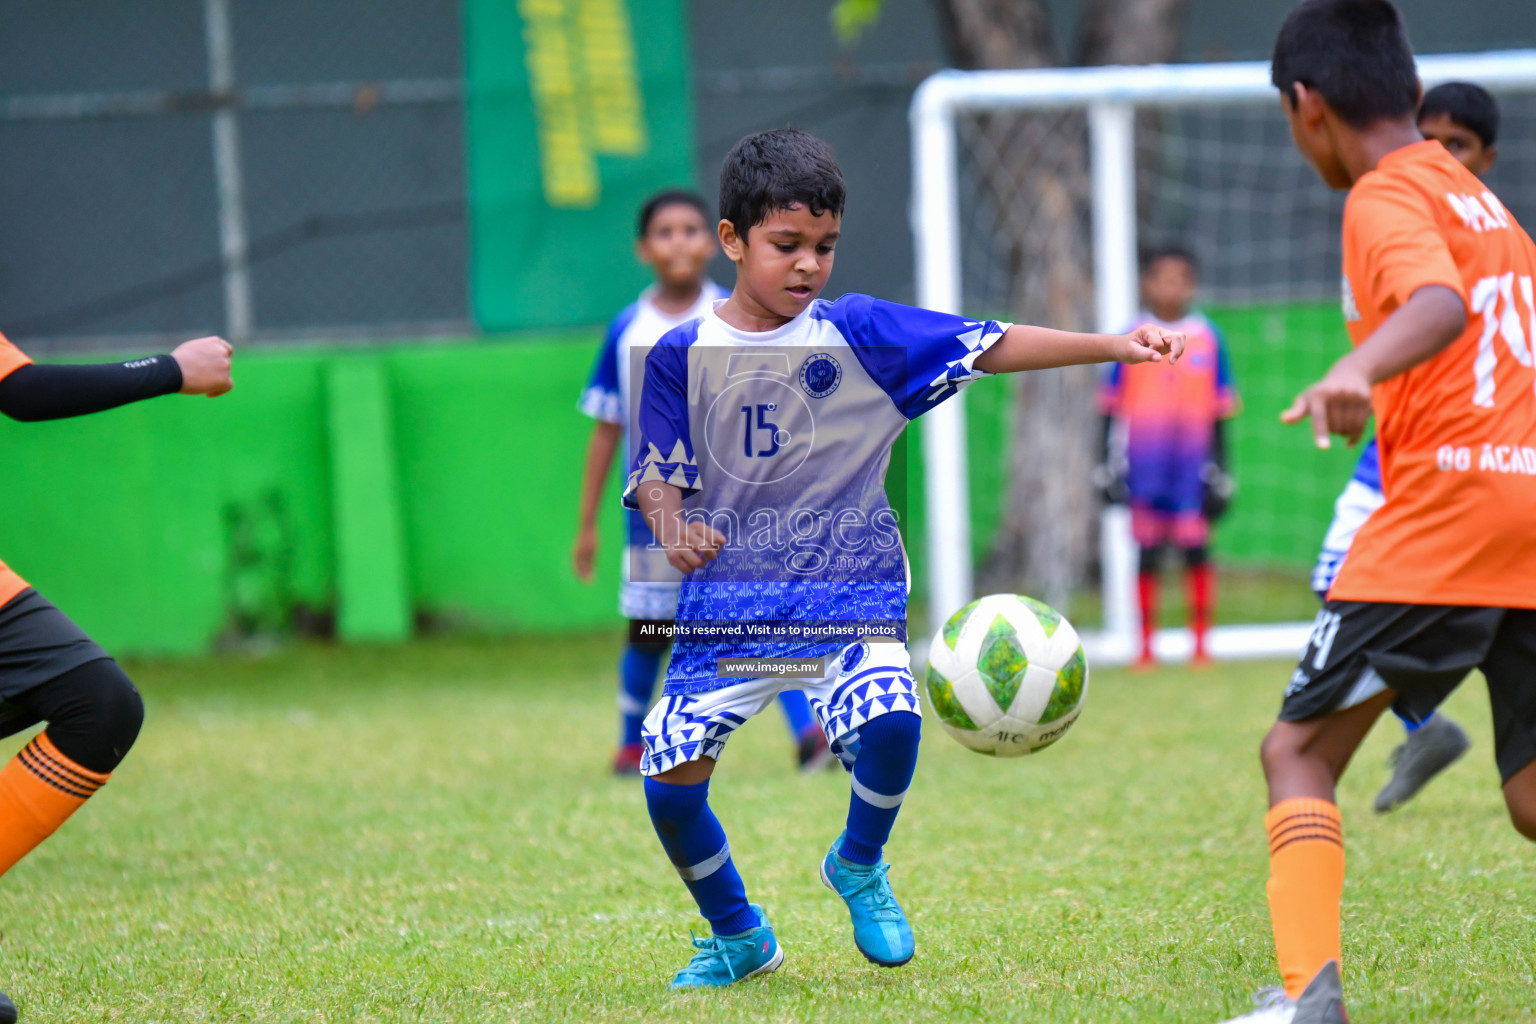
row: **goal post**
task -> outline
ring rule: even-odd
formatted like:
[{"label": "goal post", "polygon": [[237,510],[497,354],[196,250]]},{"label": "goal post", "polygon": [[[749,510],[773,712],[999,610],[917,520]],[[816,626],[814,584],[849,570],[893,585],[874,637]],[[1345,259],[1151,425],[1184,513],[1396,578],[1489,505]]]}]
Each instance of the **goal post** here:
[{"label": "goal post", "polygon": [[[937,72],[917,88],[910,107],[913,183],[911,214],[915,246],[917,303],[927,308],[964,313],[960,117],[995,112],[1078,111],[1085,117],[1089,151],[1091,239],[1095,327],[1105,332],[1122,330],[1138,309],[1137,111],[1145,109],[1176,111],[1229,106],[1265,109],[1275,122],[1281,119],[1268,61],[1207,64]],[[967,444],[963,393],[922,418],[930,610],[936,619],[958,608],[973,597]],[[1129,661],[1136,649],[1138,616],[1134,598],[1136,553],[1125,509],[1109,508],[1101,524],[1104,614],[1103,628],[1084,637],[1092,655],[1101,662]],[[1536,50],[1419,57],[1418,70],[1426,88],[1445,81],[1467,80],[1496,92],[1536,94]],[[1213,630],[1210,647],[1218,658],[1292,656],[1305,645],[1309,622],[1222,625]],[[1192,644],[1185,630],[1163,630],[1157,637],[1158,652],[1176,660],[1187,655]],[[1331,269],[1335,299],[1338,265]],[[1528,176],[1536,182],[1536,159]]]}]

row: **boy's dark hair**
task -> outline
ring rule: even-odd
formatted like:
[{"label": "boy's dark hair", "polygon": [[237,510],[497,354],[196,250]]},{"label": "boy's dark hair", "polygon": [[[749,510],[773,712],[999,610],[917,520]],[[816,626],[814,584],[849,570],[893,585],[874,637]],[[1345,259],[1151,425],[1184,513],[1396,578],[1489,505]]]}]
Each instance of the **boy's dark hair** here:
[{"label": "boy's dark hair", "polygon": [[720,218],[731,222],[744,241],[751,226],[761,224],[772,211],[803,204],[814,217],[827,212],[842,214],[847,193],[842,173],[830,145],[799,129],[788,128],[761,132],[744,137],[733,146],[723,162],[720,180]]},{"label": "boy's dark hair", "polygon": [[640,210],[638,220],[638,236],[642,238],[646,235],[653,219],[664,208],[676,205],[687,206],[696,210],[708,226],[710,218],[708,207],[703,197],[697,193],[689,190],[671,189],[656,193],[646,200]]},{"label": "boy's dark hair", "polygon": [[1140,269],[1142,274],[1146,274],[1159,261],[1165,259],[1177,259],[1187,264],[1191,271],[1198,275],[1199,269],[1199,263],[1192,250],[1182,244],[1170,243],[1145,250],[1141,258]]},{"label": "boy's dark hair", "polygon": [[1399,13],[1389,0],[1304,0],[1288,15],[1277,36],[1272,61],[1272,83],[1295,103],[1297,82],[1317,91],[1338,116],[1353,128],[1364,128],[1383,118],[1412,117],[1417,108],[1420,88],[1408,35]]},{"label": "boy's dark hair", "polygon": [[1421,120],[1427,116],[1445,115],[1454,123],[1476,134],[1485,148],[1493,146],[1497,139],[1500,115],[1496,100],[1488,91],[1475,84],[1464,82],[1452,82],[1439,85],[1425,93],[1418,115]]}]

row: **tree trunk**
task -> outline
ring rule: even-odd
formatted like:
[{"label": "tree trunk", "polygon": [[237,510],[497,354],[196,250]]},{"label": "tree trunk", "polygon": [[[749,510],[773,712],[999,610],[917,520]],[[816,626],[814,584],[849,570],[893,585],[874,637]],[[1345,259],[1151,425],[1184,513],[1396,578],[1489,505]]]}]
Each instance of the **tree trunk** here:
[{"label": "tree trunk", "polygon": [[1081,63],[1092,65],[1167,63],[1176,57],[1182,33],[1187,0],[1089,0],[1082,27]]},{"label": "tree trunk", "polygon": [[[1077,330],[1092,328],[1092,274],[1087,124],[1081,113],[1046,112],[1035,114],[991,114],[970,121],[962,145],[977,165],[988,203],[998,218],[997,248],[1010,273],[1009,306],[1019,321]],[[1095,459],[1097,371],[1089,366],[1024,374],[1015,385],[1019,404],[1012,428],[1011,463],[1002,522],[977,579],[984,590],[1031,590],[1061,608],[1085,574],[1098,509],[1088,475]],[[1048,18],[1040,0],[939,0],[957,64],[973,68],[1043,67],[1057,64]],[[1171,60],[1176,53],[1185,0],[1089,0],[1078,56],[1082,63],[1145,63]]]},{"label": "tree trunk", "polygon": [[958,66],[974,69],[1054,66],[1058,62],[1048,15],[1039,0],[941,0],[939,7],[947,29],[951,52]]}]

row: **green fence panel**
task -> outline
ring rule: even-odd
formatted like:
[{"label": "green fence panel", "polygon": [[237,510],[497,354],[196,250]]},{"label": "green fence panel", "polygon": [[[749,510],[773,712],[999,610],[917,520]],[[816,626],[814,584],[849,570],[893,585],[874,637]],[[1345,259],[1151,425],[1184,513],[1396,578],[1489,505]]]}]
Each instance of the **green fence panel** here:
[{"label": "green fence panel", "polygon": [[329,361],[325,372],[336,551],[337,601],[336,631],[343,640],[401,642],[410,636],[413,618],[407,577],[399,482],[397,478],[393,403],[381,359],[374,356],[350,356]]},{"label": "green fence panel", "polygon": [[600,516],[600,542],[594,583],[584,585],[572,575],[569,553],[575,534],[581,477],[592,422],[575,408],[597,350],[597,339],[588,333],[579,340],[400,349],[388,357],[395,394],[403,507],[411,566],[411,585],[418,607],[436,618],[491,629],[578,630],[600,623],[617,623],[621,530],[618,483],[611,479]]},{"label": "green fence panel", "polygon": [[0,548],[6,561],[114,652],[185,653],[204,649],[238,614],[268,612],[252,601],[284,600],[321,609],[330,604],[332,579],[329,486],[318,362],[313,358],[247,356],[236,363],[236,391],[218,399],[169,397],[85,418],[27,425],[0,419],[0,480],[4,480],[6,513],[0,524]]},{"label": "green fence panel", "polygon": [[1240,415],[1230,423],[1231,465],[1239,487],[1229,513],[1214,532],[1216,553],[1229,564],[1305,567],[1314,562],[1338,494],[1349,477],[1359,453],[1337,439],[1329,451],[1316,449],[1309,426],[1285,427],[1278,417],[1300,391],[1316,381],[1350,347],[1337,301],[1302,304],[1209,309],[1208,314],[1227,338],[1236,382],[1243,404]]}]

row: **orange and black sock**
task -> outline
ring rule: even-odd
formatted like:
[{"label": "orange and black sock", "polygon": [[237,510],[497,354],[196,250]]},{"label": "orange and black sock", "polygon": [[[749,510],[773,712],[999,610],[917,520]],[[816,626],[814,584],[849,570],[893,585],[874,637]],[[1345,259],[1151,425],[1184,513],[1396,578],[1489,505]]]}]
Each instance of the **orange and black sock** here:
[{"label": "orange and black sock", "polygon": [[1297,999],[1318,971],[1330,960],[1342,962],[1340,916],[1345,863],[1340,812],[1334,802],[1316,798],[1290,798],[1272,806],[1265,819],[1271,855],[1271,875],[1267,887],[1278,961],[1287,995]]},{"label": "orange and black sock", "polygon": [[39,734],[0,771],[0,876],[4,874],[29,852],[61,826],[78,808],[106,782],[111,774],[92,771],[63,756],[49,739],[46,732]]}]

